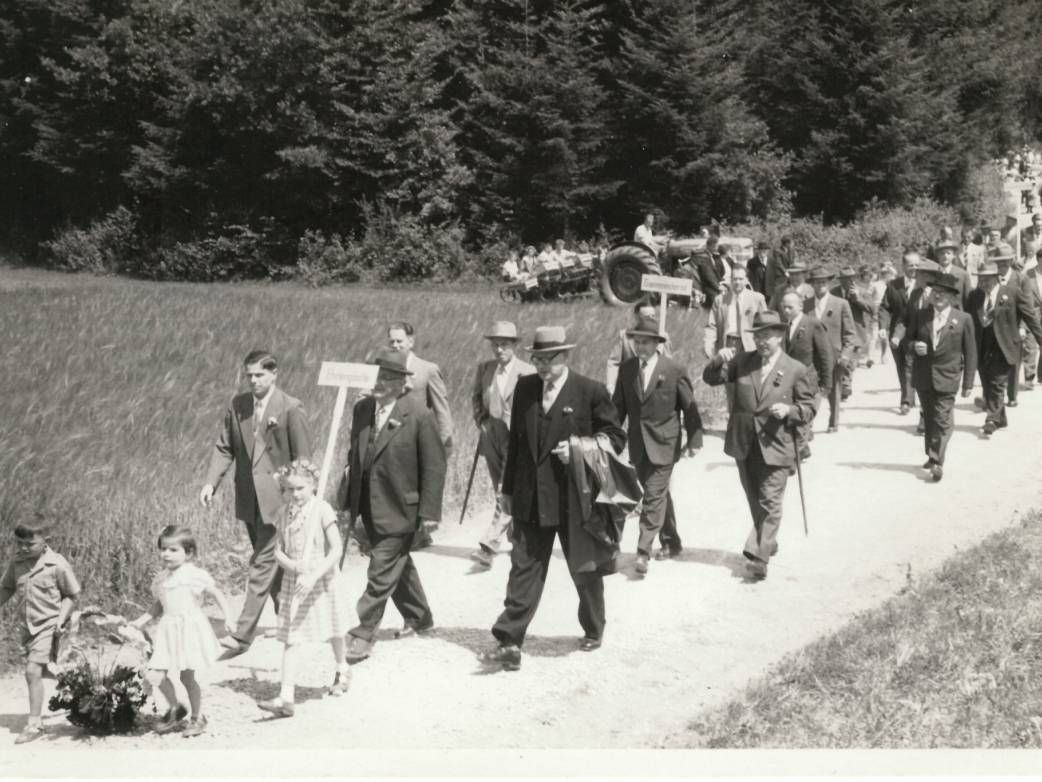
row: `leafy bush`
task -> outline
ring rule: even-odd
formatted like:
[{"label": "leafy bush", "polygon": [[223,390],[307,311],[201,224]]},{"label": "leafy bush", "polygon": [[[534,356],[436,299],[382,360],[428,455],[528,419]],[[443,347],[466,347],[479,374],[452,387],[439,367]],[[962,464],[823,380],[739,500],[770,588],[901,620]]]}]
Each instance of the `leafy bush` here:
[{"label": "leafy bush", "polygon": [[85,229],[70,227],[63,230],[53,239],[42,243],[41,248],[46,259],[56,268],[68,271],[87,271],[95,273],[117,273],[132,265],[130,261],[139,249],[136,237],[136,216],[125,207],[121,206],[99,219],[94,221]]},{"label": "leafy bush", "polygon": [[280,277],[287,273],[279,261],[278,243],[247,226],[231,225],[223,228],[223,233],[191,241],[178,242],[171,247],[159,249],[153,258],[148,259],[133,271],[141,276],[162,280],[180,280],[205,282]]}]

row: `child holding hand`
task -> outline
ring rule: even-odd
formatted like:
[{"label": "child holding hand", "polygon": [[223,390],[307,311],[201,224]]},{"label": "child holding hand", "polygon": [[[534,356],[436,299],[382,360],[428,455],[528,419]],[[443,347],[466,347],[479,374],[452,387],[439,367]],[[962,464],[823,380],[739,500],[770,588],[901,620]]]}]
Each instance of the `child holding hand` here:
[{"label": "child holding hand", "polygon": [[194,672],[212,665],[218,659],[221,649],[210,623],[202,608],[205,595],[210,595],[220,607],[227,631],[231,631],[231,614],[225,597],[208,573],[191,562],[197,554],[197,546],[192,532],[187,528],[170,525],[163,529],[158,539],[162,569],[153,581],[152,590],[155,600],[151,609],[129,624],[139,630],[158,616],[159,622],[154,634],[154,648],[148,664],[151,669],[165,672],[159,687],[169,705],[168,711],[155,727],[157,734],[182,730],[185,737],[199,736],[204,732],[207,722],[201,711],[202,692]]},{"label": "child holding hand", "polygon": [[291,717],[294,713],[295,677],[299,646],[305,643],[330,642],[336,664],[334,680],[327,693],[336,697],[347,692],[350,680],[350,670],[345,660],[344,636],[347,630],[347,601],[344,596],[338,561],[342,546],[335,513],[329,504],[315,496],[319,473],[318,468],[308,460],[296,460],[277,472],[286,501],[276,519],[278,539],[275,556],[283,571],[280,595],[277,639],[284,644],[280,694],[276,698],[258,703],[260,708],[278,717]]}]

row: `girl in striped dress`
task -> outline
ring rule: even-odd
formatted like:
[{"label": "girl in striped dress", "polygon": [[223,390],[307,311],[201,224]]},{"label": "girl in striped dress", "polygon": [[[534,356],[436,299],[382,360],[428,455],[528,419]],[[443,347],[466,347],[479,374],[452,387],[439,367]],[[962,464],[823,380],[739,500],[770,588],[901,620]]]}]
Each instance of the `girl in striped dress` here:
[{"label": "girl in striped dress", "polygon": [[299,646],[306,643],[330,643],[336,663],[336,674],[327,694],[337,696],[347,693],[351,674],[345,659],[344,637],[348,629],[348,602],[344,595],[340,569],[338,563],[342,546],[335,513],[328,503],[315,496],[319,472],[316,466],[308,460],[297,460],[281,469],[276,475],[280,482],[285,500],[276,520],[278,539],[275,556],[283,572],[279,601],[277,637],[284,647],[279,697],[258,703],[260,708],[279,717],[291,717],[294,712],[295,677]]}]

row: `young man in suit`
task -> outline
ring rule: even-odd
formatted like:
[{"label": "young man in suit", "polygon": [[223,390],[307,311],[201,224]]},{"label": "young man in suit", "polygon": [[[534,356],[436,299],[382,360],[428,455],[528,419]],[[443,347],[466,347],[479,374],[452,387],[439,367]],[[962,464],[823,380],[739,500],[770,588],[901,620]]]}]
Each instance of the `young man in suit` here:
[{"label": "young man in suit", "polygon": [[590,568],[577,562],[577,554],[596,548],[598,541],[581,526],[581,505],[573,478],[568,437],[603,436],[617,454],[622,450],[626,438],[604,384],[570,370],[568,361],[573,344],[567,343],[564,327],[541,327],[536,330],[530,352],[537,374],[520,378],[515,389],[509,442],[502,489],[504,509],[513,514],[511,565],[503,611],[491,630],[500,646],[484,656],[485,661],[508,670],[519,670],[525,634],[539,604],[555,540],[559,536],[579,598],[579,620],[584,632],[579,649],[591,652],[601,646],[605,622],[603,574],[614,566],[614,551],[608,550]]},{"label": "young man in suit", "polygon": [[[632,358],[635,354],[631,340],[627,335],[627,329],[621,329],[609,355],[606,367],[606,385],[610,393],[614,390],[620,365],[626,360]],[[645,318],[657,318],[657,309],[649,300],[645,299],[636,303],[633,308],[634,318],[634,323],[638,323]],[[666,334],[666,341],[658,345],[658,351],[667,357],[672,356],[672,346],[669,338]]]},{"label": "young man in suit", "polygon": [[973,318],[953,306],[961,295],[960,281],[952,275],[938,274],[931,283],[931,304],[915,311],[911,324],[910,343],[914,358],[913,381],[923,407],[925,430],[925,451],[928,458],[922,469],[929,470],[934,481],[942,480],[946,450],[952,432],[954,403],[961,376],[963,398],[971,395],[977,358]]},{"label": "young man in suit", "polygon": [[768,562],[777,552],[777,539],[788,476],[796,461],[796,431],[814,417],[814,390],[805,366],[784,353],[782,349],[786,326],[776,312],[767,311],[756,316],[752,325],[756,347],[756,352],[739,354],[732,348],[722,348],[704,369],[703,380],[711,386],[729,382],[735,384],[735,401],[725,436],[725,453],[735,459],[753,520],[753,527],[743,548],[749,577],[755,580],[766,578]]},{"label": "young man in suit", "polygon": [[954,305],[959,309],[964,309],[973,287],[969,274],[966,270],[958,266],[955,262],[960,248],[958,244],[951,238],[944,238],[935,247],[936,258],[939,268],[939,273],[948,274],[956,278],[959,289],[959,297]]},{"label": "young man in suit", "polygon": [[693,281],[693,291],[701,295],[703,306],[707,309],[711,308],[716,298],[721,293],[721,285],[731,271],[718,250],[718,236],[711,235],[707,238],[704,251],[697,258],[697,262],[693,265],[696,271]]},{"label": "young man in suit", "polygon": [[[621,365],[613,400],[620,422],[627,423],[627,438],[630,458],[644,491],[635,569],[643,577],[647,572],[654,540],[666,523],[675,527],[666,532],[665,539],[674,542],[672,547],[664,546],[664,559],[679,554],[680,545],[669,489],[674,464],[683,456],[694,457],[702,446],[702,425],[690,378],[683,366],[657,353],[658,345],[664,341],[655,319],[644,319],[626,334],[632,339],[636,355]],[[682,442],[684,431],[687,435],[686,446]]]},{"label": "young man in suit", "polygon": [[[1031,282],[1027,274],[1013,267],[1015,256],[1014,249],[1008,244],[1001,241],[989,248],[988,261],[995,264],[997,268],[999,285],[1005,288],[1018,290],[1025,289],[1031,294]],[[1023,356],[1020,356],[1010,370],[1007,386],[1008,406],[1014,407],[1018,406],[1018,394],[1020,386],[1020,373]]]},{"label": "young man in suit", "polygon": [[276,532],[274,524],[276,514],[283,502],[280,485],[274,475],[277,470],[295,460],[311,456],[310,434],[305,413],[300,401],[284,393],[276,387],[278,371],[276,358],[267,350],[254,350],[244,358],[244,373],[252,390],[234,397],[224,418],[220,435],[214,450],[205,482],[200,492],[200,501],[204,507],[210,507],[216,488],[234,463],[235,514],[246,527],[253,551],[248,567],[248,579],[244,604],[234,633],[221,639],[222,646],[230,653],[241,654],[251,646],[266,599],[270,594],[277,612],[281,573],[275,558]]},{"label": "young man in suit", "polygon": [[978,287],[971,292],[967,308],[974,322],[979,371],[987,416],[982,431],[989,438],[996,430],[1008,426],[1005,405],[1006,387],[1011,369],[1019,360],[1026,337],[1021,338],[1020,329],[1025,326],[1033,339],[1042,337],[1038,308],[1028,290],[999,285],[997,266],[993,263],[987,263],[978,268]]},{"label": "young man in suit", "polygon": [[811,299],[814,295],[814,289],[806,281],[807,268],[801,264],[796,263],[787,270],[787,277],[774,287],[768,302],[768,308],[775,312],[780,311],[782,298],[786,293],[794,291],[798,293],[804,301]]},{"label": "young man in suit", "polygon": [[869,343],[874,334],[870,334],[870,327],[877,314],[872,298],[872,293],[869,287],[860,285],[858,271],[851,267],[844,267],[840,272],[840,282],[830,290],[831,294],[839,298],[845,299],[850,307],[853,319],[856,345],[853,368],[845,375],[842,391],[844,400],[849,397],[852,390],[853,369],[867,359]]},{"label": "young man in suit", "polygon": [[833,275],[827,269],[819,266],[810,273],[810,281],[814,289],[814,297],[804,303],[804,311],[815,316],[823,325],[830,342],[834,363],[832,369],[832,382],[828,397],[830,411],[828,429],[830,433],[837,432],[840,417],[841,391],[847,374],[853,370],[857,340],[852,312],[847,301],[830,293],[829,288]]},{"label": "young man in suit", "polygon": [[397,637],[427,632],[434,626],[432,614],[410,552],[414,535],[425,522],[440,522],[447,459],[432,412],[405,390],[410,373],[405,352],[379,349],[372,362],[380,367],[372,395],[360,399],[354,406],[349,450],[346,506],[353,526],[360,517],[371,546],[367,588],[356,606],[360,624],[350,631],[345,655],[353,662],[368,657],[388,599],[392,600],[405,621]]},{"label": "young man in suit", "polygon": [[[815,316],[803,312],[803,301],[797,292],[788,292],[782,299],[782,315],[787,323],[783,348],[785,353],[807,367],[809,380],[815,391],[815,414],[821,398],[830,394],[834,362],[831,346],[824,328]],[[799,430],[800,448],[800,459],[806,461],[811,455],[808,442],[814,438],[811,426],[805,425]]]},{"label": "young man in suit", "polygon": [[904,340],[894,341],[895,331],[904,318],[909,296],[916,286],[916,273],[920,263],[919,253],[914,250],[907,250],[902,257],[902,275],[887,283],[880,308],[881,316],[881,331],[885,329],[886,337],[890,343],[900,387],[900,415],[907,415],[914,405],[914,394],[911,382],[910,367],[906,362],[906,346]]},{"label": "young man in suit", "polygon": [[496,321],[486,336],[494,358],[478,365],[472,395],[473,418],[479,431],[479,451],[484,457],[495,492],[495,508],[492,520],[471,559],[484,568],[491,567],[492,562],[511,526],[511,516],[501,509],[499,490],[502,479],[511,422],[510,415],[515,387],[519,377],[534,374],[534,367],[516,356],[515,351],[518,336],[516,324],[506,321]]},{"label": "young man in suit", "polygon": [[749,285],[751,289],[761,294],[765,300],[771,291],[767,281],[770,264],[770,247],[767,242],[759,241],[756,245],[755,254],[746,266]]},{"label": "young man in suit", "polygon": [[755,350],[754,342],[748,328],[756,314],[767,309],[766,302],[761,294],[747,287],[747,270],[737,265],[731,272],[730,284],[725,287],[722,294],[716,297],[710,311],[704,330],[704,352],[707,358],[711,358],[723,347],[735,347],[745,351]]},{"label": "young man in suit", "polygon": [[[415,330],[412,324],[401,321],[392,324],[388,329],[388,346],[391,350],[404,352],[408,357],[407,366],[410,372],[406,388],[409,394],[433,412],[440,437],[446,452],[446,459],[451,456],[453,445],[453,423],[447,395],[446,385],[438,365],[420,358],[413,351],[415,340]],[[413,542],[414,550],[430,546],[433,541],[431,534],[437,527],[436,523],[420,528]]]}]

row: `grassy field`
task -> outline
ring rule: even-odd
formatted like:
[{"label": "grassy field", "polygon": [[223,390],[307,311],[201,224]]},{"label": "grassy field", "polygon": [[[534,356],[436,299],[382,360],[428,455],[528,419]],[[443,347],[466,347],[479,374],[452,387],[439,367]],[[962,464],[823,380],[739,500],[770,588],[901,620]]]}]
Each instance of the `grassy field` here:
[{"label": "grassy field", "polygon": [[857,618],[843,630],[785,659],[763,679],[753,684],[739,698],[690,724],[686,732],[672,738],[670,747],[715,748],[1042,748],[1042,570],[1042,514],[1037,512],[948,561],[941,570],[921,580],[910,580],[903,594]]},{"label": "grassy field", "polygon": [[[387,323],[404,318],[417,326],[417,354],[440,364],[451,395],[457,446],[448,472],[445,513],[454,523],[476,441],[470,410],[470,391],[476,361],[490,357],[482,335],[493,319],[514,319],[528,343],[537,324],[566,324],[577,345],[573,366],[601,379],[611,342],[630,318],[629,310],[609,308],[592,299],[564,304],[512,305],[501,302],[492,287],[452,290],[346,288],[314,290],[296,286],[159,284],[46,274],[0,268],[0,325],[4,338],[5,371],[0,379],[0,537],[8,554],[11,528],[25,515],[41,509],[59,521],[54,547],[69,558],[85,583],[86,597],[129,612],[143,599],[156,563],[155,536],[166,523],[184,523],[200,533],[203,563],[237,585],[246,548],[245,537],[232,515],[231,485],[221,486],[217,511],[205,512],[195,501],[229,397],[241,387],[241,358],[253,347],[271,348],[280,359],[280,386],[304,402],[315,438],[315,459],[321,460],[336,391],[315,385],[322,360],[359,361],[383,340]],[[701,365],[701,325],[697,314],[671,309],[668,326],[681,357],[697,376]],[[492,501],[490,485],[482,468],[474,487],[478,505]],[[339,437],[337,472],[346,458],[347,415]],[[703,386],[699,394],[708,401],[719,400],[719,393]]]}]

